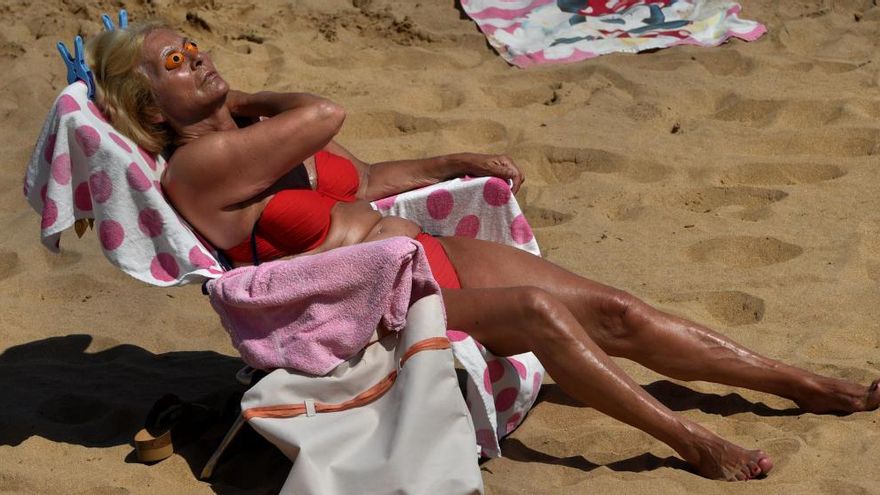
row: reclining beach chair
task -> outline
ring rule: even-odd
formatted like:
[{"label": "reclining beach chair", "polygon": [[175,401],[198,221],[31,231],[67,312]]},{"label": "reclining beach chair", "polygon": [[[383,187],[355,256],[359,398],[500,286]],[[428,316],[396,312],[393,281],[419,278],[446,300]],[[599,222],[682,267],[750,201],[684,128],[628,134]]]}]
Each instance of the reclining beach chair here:
[{"label": "reclining beach chair", "polygon": [[[31,206],[41,215],[41,241],[50,251],[59,252],[61,233],[74,225],[80,236],[93,224],[106,257],[127,274],[154,286],[170,286],[204,282],[223,277],[227,270],[218,260],[217,252],[176,213],[163,196],[159,180],[166,164],[162,156],[152,156],[113,129],[89,98],[86,84],[76,81],[61,92],[48,115],[27,168],[23,192]],[[425,231],[435,235],[464,235],[506,243],[539,254],[532,232],[506,182],[496,178],[462,178],[376,201],[373,206],[383,214],[404,216],[420,223]],[[476,453],[486,457],[500,456],[499,439],[516,429],[536,399],[545,371],[531,353],[507,358],[496,357],[467,335],[450,329],[446,333],[456,360],[467,373],[465,396],[475,438]],[[282,450],[294,460],[293,476],[298,463],[305,464],[305,451],[295,446]],[[244,403],[263,392],[275,379],[245,397]],[[434,307],[432,319],[442,322],[445,316]],[[205,473],[209,476],[219,451]],[[415,318],[425,320],[424,310]],[[307,415],[321,414],[308,408]],[[243,414],[237,425],[248,419]],[[220,449],[228,443],[229,434]]]}]

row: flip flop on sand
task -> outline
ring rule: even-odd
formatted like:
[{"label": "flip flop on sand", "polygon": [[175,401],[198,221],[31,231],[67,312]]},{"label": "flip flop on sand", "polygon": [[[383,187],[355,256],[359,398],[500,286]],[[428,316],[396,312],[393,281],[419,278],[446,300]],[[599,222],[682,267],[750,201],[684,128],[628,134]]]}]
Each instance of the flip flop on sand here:
[{"label": "flip flop on sand", "polygon": [[177,396],[173,394],[166,394],[155,403],[147,415],[144,428],[135,435],[134,440],[137,457],[140,462],[147,463],[158,462],[171,456],[174,452],[176,446],[178,448],[195,439],[210,425],[213,414],[207,406],[198,403],[184,402]]}]

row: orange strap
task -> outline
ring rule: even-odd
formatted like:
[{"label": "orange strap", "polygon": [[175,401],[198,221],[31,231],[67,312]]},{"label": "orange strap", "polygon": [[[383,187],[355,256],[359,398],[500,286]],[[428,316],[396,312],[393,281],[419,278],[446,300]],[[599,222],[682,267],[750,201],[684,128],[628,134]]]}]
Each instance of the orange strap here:
[{"label": "orange strap", "polygon": [[[334,404],[315,402],[314,407],[315,412],[336,412],[366,405],[382,397],[391,387],[397,378],[398,370],[394,370],[382,380],[363,392],[351,399],[342,403]],[[241,413],[245,420],[250,420],[254,418],[287,418],[294,417],[307,413],[305,402],[296,404],[256,407],[245,410]],[[400,359],[400,368],[402,368],[408,359],[419,352],[430,350],[440,350],[450,348],[450,341],[444,337],[432,337],[413,344]]]}]

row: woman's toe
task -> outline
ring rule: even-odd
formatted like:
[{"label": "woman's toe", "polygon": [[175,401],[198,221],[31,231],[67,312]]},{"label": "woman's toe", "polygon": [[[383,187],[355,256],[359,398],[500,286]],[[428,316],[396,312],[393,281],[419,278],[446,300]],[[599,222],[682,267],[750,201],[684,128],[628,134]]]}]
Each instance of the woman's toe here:
[{"label": "woman's toe", "polygon": [[773,462],[767,455],[762,453],[763,457],[757,461],[757,465],[760,471],[759,475],[760,474],[766,475],[772,470],[773,466]]}]

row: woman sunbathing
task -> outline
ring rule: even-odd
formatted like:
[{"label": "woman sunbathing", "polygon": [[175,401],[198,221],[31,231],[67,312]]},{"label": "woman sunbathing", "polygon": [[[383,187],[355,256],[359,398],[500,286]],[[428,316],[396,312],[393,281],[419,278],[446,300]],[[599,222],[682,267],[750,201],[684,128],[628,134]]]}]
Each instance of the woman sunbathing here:
[{"label": "woman sunbathing", "polygon": [[[538,257],[507,246],[460,237],[433,238],[413,222],[397,217],[383,217],[369,206],[368,201],[462,175],[497,176],[512,181],[514,193],[525,179],[513,160],[503,156],[472,154],[366,164],[333,141],[346,116],[342,108],[329,100],[308,94],[259,92],[253,95],[231,90],[196,43],[160,25],[148,24],[105,33],[90,41],[89,54],[98,87],[97,102],[116,127],[151,152],[173,149],[161,183],[174,206],[206,239],[241,264],[321,251],[393,236],[413,237],[424,244],[432,271],[442,287],[449,327],[467,332],[494,353],[505,356],[532,351],[564,391],[585,404],[640,429],[668,444],[705,477],[739,481],[768,473],[774,464],[765,452],[741,448],[667,409],[623,372],[608,356],[628,358],[674,379],[710,381],[770,393],[793,400],[804,411],[816,413],[850,413],[875,409],[880,402],[877,380],[868,386],[818,375],[766,358],[703,326],[659,311],[628,293],[578,276]],[[251,119],[252,125],[239,126],[240,119]]]}]

